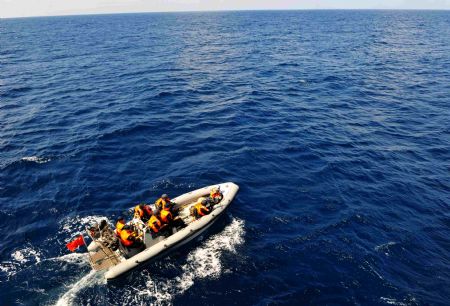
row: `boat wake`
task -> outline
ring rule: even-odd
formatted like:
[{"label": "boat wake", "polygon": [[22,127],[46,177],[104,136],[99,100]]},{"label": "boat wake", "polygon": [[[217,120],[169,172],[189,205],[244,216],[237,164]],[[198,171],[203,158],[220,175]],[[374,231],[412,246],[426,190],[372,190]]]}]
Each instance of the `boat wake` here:
[{"label": "boat wake", "polygon": [[[59,298],[54,305],[61,306],[73,305],[77,296],[78,296],[79,292],[86,288],[88,288],[97,285],[105,284],[106,282],[102,274],[92,270],[86,275],[85,275],[75,282],[64,286],[68,288]],[[89,266],[89,261],[87,253],[70,253],[62,256],[46,259],[48,260],[62,262],[75,265],[82,266]]]},{"label": "boat wake", "polygon": [[143,304],[150,302],[159,305],[171,305],[175,296],[183,293],[194,285],[196,280],[208,278],[217,278],[224,273],[224,269],[221,259],[226,252],[236,253],[236,247],[240,245],[244,242],[244,221],[236,218],[232,218],[232,222],[225,227],[223,231],[210,237],[200,246],[190,252],[187,258],[187,262],[181,267],[182,272],[180,276],[162,281],[154,279],[149,272],[144,274],[146,279],[144,287],[131,288],[128,292],[124,294],[125,301],[122,303],[139,304]]},{"label": "boat wake", "polygon": [[88,254],[84,253],[71,253],[69,254],[63,255],[58,257],[46,259],[46,260],[63,262],[80,266],[88,266],[89,262]]},{"label": "boat wake", "polygon": [[86,288],[98,285],[106,284],[106,281],[102,273],[99,273],[93,270],[92,269],[89,273],[74,283],[68,286],[69,289],[59,298],[55,304],[55,306],[62,306],[73,305],[76,298],[81,291]]},{"label": "boat wake", "polygon": [[19,271],[28,266],[40,263],[42,260],[42,254],[40,250],[35,248],[34,249],[32,245],[28,245],[21,249],[17,249],[10,255],[11,259],[10,261],[4,261],[0,263],[0,271],[6,276],[5,280],[9,280],[9,278],[13,276],[19,272]]}]

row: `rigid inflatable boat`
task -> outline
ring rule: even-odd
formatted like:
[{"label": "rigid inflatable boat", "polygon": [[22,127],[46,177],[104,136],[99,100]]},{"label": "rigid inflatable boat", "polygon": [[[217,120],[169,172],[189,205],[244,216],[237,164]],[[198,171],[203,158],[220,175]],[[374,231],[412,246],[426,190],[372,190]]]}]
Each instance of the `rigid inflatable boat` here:
[{"label": "rigid inflatable boat", "polygon": [[[226,209],[230,204],[238,191],[239,187],[233,183],[229,182],[216,185],[208,186],[182,195],[172,199],[172,203],[176,203],[175,208],[178,212],[178,217],[184,222],[181,222],[182,226],[175,226],[157,236],[153,235],[148,227],[139,219],[134,219],[130,221],[136,229],[138,227],[143,243],[142,247],[134,249],[129,249],[122,246],[118,241],[111,226],[104,220],[100,225],[96,224],[93,232],[93,227],[87,228],[88,234],[92,239],[92,242],[88,246],[90,263],[93,269],[99,271],[105,271],[105,279],[110,280],[115,279],[129,271],[158,258],[165,256],[175,249],[187,243],[200,235],[211,226]],[[215,187],[219,187],[223,197],[221,201],[213,206],[210,213],[196,220],[190,213],[191,207],[196,204],[199,197],[208,197],[210,192]]]}]

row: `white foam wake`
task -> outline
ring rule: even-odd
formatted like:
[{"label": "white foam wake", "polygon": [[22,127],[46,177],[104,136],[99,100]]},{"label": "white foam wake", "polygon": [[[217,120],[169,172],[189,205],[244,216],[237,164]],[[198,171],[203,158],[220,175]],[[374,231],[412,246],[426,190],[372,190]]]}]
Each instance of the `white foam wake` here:
[{"label": "white foam wake", "polygon": [[37,250],[30,246],[24,247],[26,248],[15,250],[11,255],[11,256],[17,263],[24,264],[29,262],[33,262],[38,263],[41,261],[41,251]]},{"label": "white foam wake", "polygon": [[[88,257],[86,253],[72,253],[63,255],[58,257],[48,258],[42,258],[44,256],[40,250],[30,245],[26,247],[21,249],[17,249],[10,255],[12,260],[8,261],[4,261],[0,263],[0,271],[6,276],[6,280],[15,275],[22,270],[34,265],[44,262],[52,261],[63,262],[80,266],[84,266],[88,264]],[[2,280],[0,278],[0,283]]]},{"label": "white foam wake", "polygon": [[6,279],[8,279],[14,275],[22,269],[28,266],[42,262],[42,254],[40,250],[34,248],[30,245],[29,245],[21,249],[17,249],[10,255],[12,260],[8,261],[3,261],[0,265],[0,271],[6,275]]},{"label": "white foam wake", "polygon": [[84,276],[76,282],[68,286],[69,290],[64,293],[58,300],[55,304],[57,306],[64,306],[73,305],[76,298],[79,292],[84,289],[96,285],[105,284],[106,282],[104,275],[96,271],[91,270],[88,274]]},{"label": "white foam wake", "polygon": [[91,216],[86,216],[82,217],[78,216],[65,218],[59,222],[62,226],[61,232],[67,234],[67,241],[71,240],[74,237],[80,234],[85,234],[85,227],[94,223],[98,223],[102,220],[106,220],[109,224],[109,220],[106,216],[95,215]]},{"label": "white foam wake", "polygon": [[53,261],[65,262],[71,264],[77,265],[80,266],[84,266],[88,264],[89,262],[89,258],[87,253],[69,253],[71,254],[66,254],[58,257],[46,259],[46,260]]},{"label": "white foam wake", "polygon": [[46,163],[52,160],[49,158],[34,156],[27,156],[29,157],[25,157],[21,158],[21,160],[30,162],[34,162],[39,164]]},{"label": "white foam wake", "polygon": [[145,304],[150,300],[155,300],[155,305],[164,305],[171,304],[175,296],[183,293],[191,287],[192,287],[197,279],[216,278],[220,276],[223,272],[222,255],[226,252],[236,253],[236,247],[244,242],[244,221],[239,219],[233,218],[231,223],[225,227],[223,231],[207,239],[203,244],[192,251],[188,254],[187,261],[182,267],[182,271],[181,275],[173,279],[169,279],[165,281],[157,281],[148,273],[144,274],[147,278],[144,288],[134,288],[126,295],[127,299],[126,303],[139,304]]},{"label": "white foam wake", "polygon": [[236,249],[236,246],[242,244],[244,240],[244,224],[243,220],[234,219],[231,224],[226,227],[222,232],[214,236],[188,255],[187,263],[182,267],[183,273],[179,279],[178,288],[181,294],[193,285],[196,278],[200,279],[210,277],[216,278],[220,276],[223,269],[221,261],[221,256],[225,250],[227,251],[235,253]]}]

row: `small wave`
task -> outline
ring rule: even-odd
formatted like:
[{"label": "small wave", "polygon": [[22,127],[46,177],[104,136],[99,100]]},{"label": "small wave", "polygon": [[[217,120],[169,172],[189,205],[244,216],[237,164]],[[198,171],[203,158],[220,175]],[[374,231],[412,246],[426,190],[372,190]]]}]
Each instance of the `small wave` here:
[{"label": "small wave", "polygon": [[23,264],[28,262],[33,261],[38,264],[41,260],[41,255],[40,251],[36,250],[31,247],[26,247],[26,248],[18,250],[17,250],[11,254],[11,257],[18,263]]},{"label": "small wave", "polygon": [[374,275],[377,276],[380,280],[384,280],[383,276],[378,272],[377,271],[368,261],[364,261],[364,263],[359,267],[366,271],[370,272]]},{"label": "small wave", "polygon": [[49,162],[52,159],[48,158],[35,156],[30,156],[28,157],[24,157],[20,159],[23,161],[32,162],[40,164]]},{"label": "small wave", "polygon": [[34,248],[30,245],[22,249],[16,249],[10,256],[12,261],[3,261],[0,265],[0,271],[5,274],[7,279],[16,274],[22,269],[31,264],[36,264],[42,262],[42,254],[39,250]]},{"label": "small wave", "polygon": [[26,247],[21,249],[17,249],[10,254],[11,260],[9,261],[4,261],[0,263],[0,272],[6,276],[6,280],[15,275],[21,271],[31,266],[39,264],[43,262],[56,261],[63,262],[80,266],[84,266],[88,264],[88,257],[86,253],[72,253],[63,255],[58,257],[50,258],[45,258],[41,251],[30,245]]},{"label": "small wave", "polygon": [[333,75],[329,75],[331,76],[327,76],[322,80],[325,82],[330,82],[341,81],[341,78],[337,76]]},{"label": "small wave", "polygon": [[284,63],[280,63],[276,66],[285,67],[285,66],[287,67],[291,66],[292,67],[296,67],[301,66],[297,63],[287,62],[282,62]]},{"label": "small wave", "polygon": [[154,183],[151,188],[152,190],[153,191],[165,189],[175,189],[184,188],[191,189],[196,187],[197,186],[193,183],[178,183],[178,184],[174,182],[169,179],[164,179],[160,181]]},{"label": "small wave", "polygon": [[[8,262],[7,261],[5,262],[0,263],[0,272],[2,272],[6,277],[6,281],[12,276],[16,274],[18,269],[17,265],[12,264],[14,263]],[[0,283],[1,282],[4,280],[0,279]]]},{"label": "small wave", "polygon": [[383,253],[387,256],[389,256],[389,250],[391,246],[398,244],[399,243],[395,242],[391,241],[391,242],[386,243],[375,247],[374,250],[380,252],[385,252]]},{"label": "small wave", "polygon": [[26,86],[22,86],[20,87],[15,87],[7,89],[3,92],[0,92],[0,96],[9,97],[17,97],[33,89],[32,87]]},{"label": "small wave", "polygon": [[403,302],[397,301],[396,299],[384,297],[381,297],[380,300],[385,303],[391,305],[392,305],[404,306],[409,305]]}]

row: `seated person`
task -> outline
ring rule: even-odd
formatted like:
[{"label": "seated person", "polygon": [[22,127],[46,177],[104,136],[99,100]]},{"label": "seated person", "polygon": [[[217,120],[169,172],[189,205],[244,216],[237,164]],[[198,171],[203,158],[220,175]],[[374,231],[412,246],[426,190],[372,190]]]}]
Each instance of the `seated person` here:
[{"label": "seated person", "polygon": [[120,241],[122,245],[128,248],[135,248],[142,247],[143,243],[141,239],[137,235],[137,233],[133,230],[131,226],[127,225],[125,225],[122,229],[120,233]]},{"label": "seated person", "polygon": [[206,207],[207,203],[207,201],[205,198],[201,197],[202,198],[199,198],[196,204],[191,207],[190,212],[192,216],[196,219],[198,219],[205,215],[209,214],[211,210]]},{"label": "seated person", "polygon": [[155,203],[155,206],[158,211],[164,211],[162,210],[170,211],[172,214],[175,213],[174,208],[175,203],[171,202],[171,201],[167,194],[163,194]]},{"label": "seated person", "polygon": [[214,206],[214,204],[218,204],[223,198],[223,195],[221,191],[220,192],[220,187],[213,187],[211,191],[208,199]]},{"label": "seated person", "polygon": [[161,229],[162,225],[161,221],[154,215],[152,215],[148,221],[147,224],[148,226],[151,230],[153,235],[158,234],[158,233]]},{"label": "seated person", "polygon": [[90,236],[93,238],[101,238],[105,232],[109,230],[109,228],[108,224],[106,220],[101,220],[100,225],[99,223],[95,223],[89,228]]},{"label": "seated person", "polygon": [[122,230],[125,225],[125,221],[123,217],[119,217],[116,224],[116,228],[115,232],[118,237],[120,237],[120,234]]},{"label": "seated person", "polygon": [[160,210],[159,213],[159,219],[165,224],[170,224],[173,220],[173,214],[169,211],[171,210]]},{"label": "seated person", "polygon": [[172,228],[177,228],[177,229],[185,227],[186,225],[182,219],[178,216],[174,217],[172,213],[168,210],[162,210],[158,212],[159,221],[160,220],[161,222],[163,227],[167,226],[166,230],[168,230]]},{"label": "seated person", "polygon": [[152,210],[150,206],[145,204],[140,204],[134,207],[134,218],[139,219],[141,219],[144,223],[148,221],[152,215],[153,214]]}]

